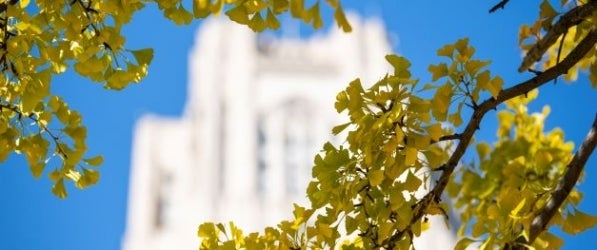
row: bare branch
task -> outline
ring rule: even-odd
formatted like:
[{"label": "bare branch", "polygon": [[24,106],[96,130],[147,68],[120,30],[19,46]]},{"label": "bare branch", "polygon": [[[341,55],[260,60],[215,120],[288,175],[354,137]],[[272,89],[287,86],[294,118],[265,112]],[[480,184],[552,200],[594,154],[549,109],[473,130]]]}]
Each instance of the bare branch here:
[{"label": "bare branch", "polygon": [[436,141],[437,140],[431,140],[431,144],[437,143],[438,142],[454,140],[459,140],[461,136],[460,134],[456,133],[454,134],[446,135],[439,137],[440,138]]},{"label": "bare branch", "polygon": [[549,222],[566,199],[577,182],[584,167],[588,159],[594,150],[597,144],[597,113],[595,119],[589,132],[585,138],[582,144],[567,167],[565,174],[556,188],[551,195],[547,203],[534,218],[531,224],[528,239],[520,237],[512,244],[513,248],[511,249],[525,249],[524,245],[531,245],[535,240],[546,228]]},{"label": "bare branch", "polygon": [[[446,187],[451,176],[467,149],[475,132],[479,126],[485,114],[507,100],[524,94],[539,87],[565,73],[571,68],[591,50],[597,41],[597,31],[591,30],[575,48],[560,63],[528,80],[517,84],[501,91],[496,98],[491,97],[482,102],[474,111],[464,131],[459,134],[459,142],[449,160],[443,165],[444,169],[434,188],[420,200],[417,204],[410,224],[413,225],[425,215],[426,208],[431,204],[438,201]],[[391,246],[403,236],[404,231],[398,231],[387,240],[387,244]]]},{"label": "bare branch", "polygon": [[489,13],[492,13],[498,10],[499,9],[504,9],[505,5],[510,1],[508,0],[501,0],[498,4],[494,5],[489,11]]},{"label": "bare branch", "polygon": [[586,4],[576,7],[565,14],[551,27],[544,37],[537,42],[526,54],[518,70],[520,72],[524,72],[535,62],[539,61],[548,48],[552,46],[562,34],[566,33],[570,27],[577,25],[586,18],[592,15],[593,11],[597,9],[597,1],[591,1]]}]

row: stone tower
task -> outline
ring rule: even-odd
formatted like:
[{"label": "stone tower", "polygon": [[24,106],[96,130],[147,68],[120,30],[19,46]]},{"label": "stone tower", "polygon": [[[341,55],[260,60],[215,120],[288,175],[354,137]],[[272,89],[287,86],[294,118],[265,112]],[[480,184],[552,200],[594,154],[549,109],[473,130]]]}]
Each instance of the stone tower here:
[{"label": "stone tower", "polygon": [[[333,140],[330,129],[346,119],[334,111],[335,95],[356,77],[360,77],[363,83],[373,83],[385,74],[389,68],[383,57],[391,51],[383,25],[377,20],[362,21],[352,20],[354,32],[347,35],[335,29],[324,35],[317,35],[307,40],[258,36],[247,28],[228,21],[210,20],[203,23],[196,36],[196,44],[190,54],[189,65],[190,79],[187,104],[183,117],[174,119],[147,115],[137,122],[134,137],[127,223],[123,246],[126,250],[196,249],[199,243],[196,233],[198,224],[207,221],[227,222],[232,220],[246,232],[261,230],[291,216],[292,203],[306,203],[304,192],[309,181],[313,158],[325,141]],[[452,247],[454,242],[450,233],[443,232],[431,241]]]}]

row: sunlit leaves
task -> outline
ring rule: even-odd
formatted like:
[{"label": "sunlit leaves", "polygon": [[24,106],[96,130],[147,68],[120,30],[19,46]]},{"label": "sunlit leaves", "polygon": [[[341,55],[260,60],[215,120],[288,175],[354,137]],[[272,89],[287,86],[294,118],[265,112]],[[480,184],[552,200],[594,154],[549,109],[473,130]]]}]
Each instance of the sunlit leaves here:
[{"label": "sunlit leaves", "polygon": [[[526,107],[529,102],[537,97],[537,91],[532,91],[526,96],[514,98],[507,102],[507,109],[498,112],[498,141],[492,145],[484,142],[477,143],[475,147],[478,155],[478,162],[463,168],[452,180],[447,189],[448,193],[454,200],[456,205],[462,212],[462,225],[459,231],[462,234],[470,229],[472,240],[461,240],[459,244],[466,245],[476,239],[486,244],[502,247],[522,235],[527,234],[532,220],[537,211],[546,205],[549,194],[547,190],[554,190],[558,184],[571,157],[572,146],[565,142],[561,130],[557,129],[547,132],[543,132],[544,121],[550,110],[545,107],[541,113],[529,114]],[[555,222],[567,233],[577,233],[595,225],[593,217],[582,213],[573,207],[574,212],[565,213],[566,209],[562,209],[556,217],[565,218],[563,222]],[[562,241],[554,235],[541,235],[532,246],[538,249],[552,249]],[[582,217],[585,224],[579,225],[572,229],[572,225],[577,225],[576,215]],[[578,205],[568,199],[561,208]]]},{"label": "sunlit leaves", "polygon": [[562,225],[562,230],[567,233],[572,234],[577,234],[591,228],[595,227],[597,224],[597,217],[584,213],[575,208],[572,212],[568,212],[565,218],[566,218],[563,227]]},{"label": "sunlit leaves", "polygon": [[53,193],[61,198],[66,197],[67,181],[73,181],[77,187],[84,188],[97,182],[98,175],[95,170],[87,169],[87,165],[96,166],[101,164],[101,158],[85,159],[87,151],[86,139],[87,133],[80,114],[67,106],[66,102],[52,92],[51,83],[54,76],[73,70],[80,75],[100,84],[107,89],[122,90],[132,83],[139,83],[148,73],[149,65],[153,58],[153,49],[127,49],[125,36],[121,33],[123,26],[131,21],[135,13],[150,3],[155,4],[164,17],[179,25],[189,24],[196,18],[203,18],[225,12],[229,18],[254,30],[276,29],[280,27],[279,15],[289,12],[296,18],[317,28],[323,27],[322,8],[332,8],[338,23],[347,32],[351,28],[338,1],[315,2],[306,8],[303,0],[253,0],[249,1],[231,0],[193,0],[191,4],[180,0],[131,1],[124,2],[115,0],[97,1],[74,0],[70,1],[37,1],[21,0],[4,11],[0,20],[1,53],[0,68],[3,74],[0,90],[0,105],[3,116],[0,120],[2,132],[0,136],[0,162],[13,152],[25,155],[35,178],[42,176],[45,169],[55,168],[50,177],[54,182]]},{"label": "sunlit leaves", "polygon": [[334,18],[336,21],[338,25],[344,32],[348,32],[352,31],[352,28],[347,19],[343,11],[339,6],[334,13]]}]

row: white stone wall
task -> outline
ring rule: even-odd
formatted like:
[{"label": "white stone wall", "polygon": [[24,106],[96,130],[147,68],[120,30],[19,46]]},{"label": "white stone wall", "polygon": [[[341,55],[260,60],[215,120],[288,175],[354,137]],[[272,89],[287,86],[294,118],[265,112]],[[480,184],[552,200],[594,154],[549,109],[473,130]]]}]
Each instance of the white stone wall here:
[{"label": "white stone wall", "polygon": [[[305,189],[311,177],[310,171],[313,158],[325,141],[333,140],[330,128],[346,120],[334,111],[335,95],[356,77],[361,77],[363,83],[373,83],[389,71],[384,57],[390,50],[382,24],[375,20],[364,21],[353,20],[354,33],[344,34],[335,29],[324,35],[319,35],[307,40],[259,37],[246,28],[228,21],[210,20],[203,24],[196,37],[196,44],[189,56],[189,70],[190,78],[187,105],[183,118],[169,119],[152,116],[145,117],[138,122],[134,137],[127,224],[123,245],[125,250],[166,249],[196,249],[199,243],[195,233],[200,222],[211,221],[224,222],[233,221],[247,232],[261,230],[266,226],[275,226],[278,221],[291,217],[292,202],[305,203]],[[431,242],[431,249],[440,249],[447,245],[453,246],[453,236],[441,231],[442,236],[420,243],[423,247]]]}]

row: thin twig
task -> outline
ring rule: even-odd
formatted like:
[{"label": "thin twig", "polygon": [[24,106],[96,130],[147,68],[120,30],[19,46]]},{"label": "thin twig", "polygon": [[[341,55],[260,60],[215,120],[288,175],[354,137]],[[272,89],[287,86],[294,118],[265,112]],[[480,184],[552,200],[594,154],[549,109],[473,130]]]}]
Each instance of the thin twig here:
[{"label": "thin twig", "polygon": [[534,63],[540,60],[543,55],[547,50],[550,47],[554,44],[561,35],[568,31],[569,28],[578,24],[586,18],[592,15],[593,11],[597,10],[597,1],[591,1],[586,4],[574,8],[562,16],[560,18],[555,24],[553,24],[544,37],[536,42],[534,46],[527,52],[518,70],[520,72],[524,72]]},{"label": "thin twig", "polygon": [[50,129],[45,125],[39,121],[39,119],[32,114],[28,115],[25,114],[15,106],[10,104],[0,104],[0,111],[3,109],[7,109],[12,111],[16,113],[21,117],[26,117],[28,118],[37,124],[40,128],[50,136],[54,142],[55,146],[56,144],[56,149],[60,155],[66,159],[69,157],[67,155],[60,145],[59,140],[60,138],[52,133]]},{"label": "thin twig", "polygon": [[492,13],[498,10],[499,9],[504,9],[505,5],[510,1],[508,0],[503,0],[501,1],[497,4],[492,7],[489,11],[489,13]]},{"label": "thin twig", "polygon": [[[448,161],[441,166],[445,167],[434,188],[421,199],[416,205],[410,225],[413,225],[421,219],[425,214],[426,209],[432,202],[438,202],[448,183],[452,174],[466,151],[471,141],[474,134],[486,113],[495,108],[500,104],[508,100],[526,93],[541,86],[559,76],[566,73],[571,68],[591,50],[597,41],[597,31],[591,30],[575,48],[568,54],[564,60],[540,74],[526,81],[517,84],[509,88],[500,91],[496,98],[491,97],[482,102],[474,111],[464,131],[460,134],[459,142]],[[384,242],[384,246],[392,246],[401,239],[406,229],[395,233]]]},{"label": "thin twig", "polygon": [[597,144],[597,114],[596,115],[592,127],[579,148],[566,168],[566,172],[560,182],[551,195],[547,203],[537,214],[532,221],[529,231],[528,240],[523,237],[519,237],[515,242],[511,243],[512,249],[521,250],[526,248],[525,245],[531,245],[540,234],[545,231],[549,222],[550,221],[571,192],[578,180],[588,159],[594,150]]}]

